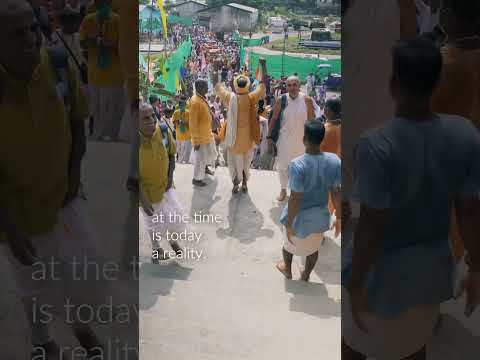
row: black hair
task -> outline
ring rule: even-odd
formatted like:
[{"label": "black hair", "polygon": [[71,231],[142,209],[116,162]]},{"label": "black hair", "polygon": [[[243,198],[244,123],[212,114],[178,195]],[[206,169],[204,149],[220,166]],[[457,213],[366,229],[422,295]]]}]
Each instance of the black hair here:
[{"label": "black hair", "polygon": [[153,104],[159,100],[158,96],[154,95],[150,95],[149,98],[149,103],[152,104]]},{"label": "black hair", "polygon": [[456,16],[467,21],[472,21],[474,22],[480,18],[480,2],[477,0],[443,0],[442,8],[450,11]]},{"label": "black hair", "polygon": [[206,80],[202,79],[197,79],[194,84],[195,84],[195,88],[198,92],[199,87],[207,87],[208,89],[208,84]]},{"label": "black hair", "polygon": [[342,109],[341,100],[340,98],[329,98],[325,103],[325,108],[327,108],[335,114],[341,117],[341,113]]},{"label": "black hair", "polygon": [[260,99],[257,105],[257,112],[258,114],[262,114],[265,110],[265,100],[261,99]]},{"label": "black hair", "polygon": [[431,96],[438,82],[442,68],[442,57],[440,51],[434,42],[425,37],[421,37],[410,41],[401,41],[396,44],[393,49],[393,79],[398,81],[403,90],[418,96]]},{"label": "black hair", "polygon": [[305,124],[304,133],[304,140],[310,144],[315,145],[320,145],[322,142],[324,138],[325,134],[325,128],[322,122],[318,120],[312,120],[314,121],[309,121]]}]

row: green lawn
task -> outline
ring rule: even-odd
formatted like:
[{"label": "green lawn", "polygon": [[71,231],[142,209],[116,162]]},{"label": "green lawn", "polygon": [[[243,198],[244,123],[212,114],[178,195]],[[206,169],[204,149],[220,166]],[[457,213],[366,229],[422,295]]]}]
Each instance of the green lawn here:
[{"label": "green lawn", "polygon": [[[286,52],[297,53],[315,54],[334,55],[341,55],[341,50],[320,50],[304,48],[299,46],[298,43],[299,40],[297,35],[293,36],[290,36],[287,41],[286,46]],[[283,51],[284,47],[284,39],[279,39],[267,44],[262,47],[272,50]],[[341,34],[333,34],[333,40],[341,40]],[[307,36],[301,38],[304,40],[308,40]]]}]

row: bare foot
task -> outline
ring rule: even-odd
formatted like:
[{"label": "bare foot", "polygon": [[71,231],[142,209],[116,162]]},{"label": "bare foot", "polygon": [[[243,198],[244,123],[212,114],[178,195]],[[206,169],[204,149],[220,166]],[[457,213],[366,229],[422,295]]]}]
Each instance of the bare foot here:
[{"label": "bare foot", "polygon": [[203,181],[201,180],[197,180],[193,179],[192,182],[193,185],[199,187],[204,187],[208,185]]},{"label": "bare foot", "polygon": [[277,200],[281,202],[284,201],[287,197],[287,191],[284,189],[282,189],[279,196],[278,195]]},{"label": "bare foot", "polygon": [[306,276],[304,271],[302,271],[301,274],[300,280],[305,282],[309,282],[309,280],[310,276],[308,276],[310,275]]},{"label": "bare foot", "polygon": [[276,264],[276,268],[288,279],[291,280],[292,278],[292,276],[291,269],[287,271],[287,269],[285,265],[284,261],[280,261]]},{"label": "bare foot", "polygon": [[248,188],[246,183],[243,183],[241,189],[241,190],[243,193],[247,193],[248,192]]},{"label": "bare foot", "polygon": [[176,241],[171,241],[170,244],[172,248],[175,252],[177,256],[182,256],[183,254],[183,250]]},{"label": "bare foot", "polygon": [[237,184],[235,184],[232,190],[233,195],[234,194],[237,194],[239,191],[239,185]]},{"label": "bare foot", "polygon": [[211,170],[210,169],[208,166],[206,166],[205,171],[206,174],[212,176],[214,175],[214,172]]}]

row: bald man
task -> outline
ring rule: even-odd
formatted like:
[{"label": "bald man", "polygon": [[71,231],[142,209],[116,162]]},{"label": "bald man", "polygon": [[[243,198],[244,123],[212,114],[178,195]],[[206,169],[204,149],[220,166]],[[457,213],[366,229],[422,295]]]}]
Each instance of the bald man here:
[{"label": "bald man", "polygon": [[291,161],[297,157],[304,154],[305,148],[303,143],[304,133],[304,126],[307,121],[315,119],[315,110],[313,100],[309,97],[300,92],[300,81],[298,77],[294,76],[290,76],[287,80],[287,86],[288,94],[283,95],[286,99],[286,107],[281,118],[281,97],[276,101],[274,106],[272,120],[269,126],[269,136],[268,134],[269,147],[272,148],[274,141],[272,135],[276,126],[277,121],[280,121],[279,134],[276,144],[277,152],[277,169],[279,174],[281,189],[280,194],[276,200],[283,201],[287,198],[288,178],[288,168]]}]

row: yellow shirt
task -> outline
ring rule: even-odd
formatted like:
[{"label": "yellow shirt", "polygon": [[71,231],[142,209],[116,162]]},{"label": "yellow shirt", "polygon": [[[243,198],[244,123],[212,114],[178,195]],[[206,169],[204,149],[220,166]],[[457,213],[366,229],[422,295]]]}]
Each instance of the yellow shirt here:
[{"label": "yellow shirt", "polygon": [[189,106],[190,117],[189,121],[192,144],[194,146],[200,145],[204,145],[208,144],[214,139],[212,131],[212,118],[211,114],[210,109],[205,99],[201,98],[197,94],[190,99]]},{"label": "yellow shirt", "polygon": [[190,140],[189,119],[189,112],[187,109],[183,114],[183,120],[185,123],[183,127],[184,132],[181,132],[182,128],[179,122],[180,118],[181,118],[181,114],[180,110],[176,110],[173,115],[173,120],[176,125],[176,137],[178,141],[185,141]]},{"label": "yellow shirt", "polygon": [[102,28],[104,39],[108,42],[114,44],[114,48],[109,48],[110,59],[110,63],[108,67],[104,69],[99,67],[98,60],[99,49],[95,41],[89,39],[97,34],[99,25],[97,18],[97,12],[86,16],[81,25],[80,30],[80,42],[87,42],[88,62],[88,76],[89,84],[96,86],[123,86],[123,71],[121,65],[119,54],[119,42],[120,20],[119,16],[111,12],[110,19],[103,24]]},{"label": "yellow shirt", "polygon": [[[265,96],[266,89],[263,83],[259,85],[255,91],[241,95],[237,95],[238,102],[237,111],[237,132],[235,145],[231,149],[234,154],[243,154],[252,149],[255,140],[251,130],[252,112],[252,105],[255,106],[261,98]],[[221,84],[217,84],[215,91],[216,94],[226,106],[229,106],[232,95],[232,93],[224,88]],[[259,122],[255,120],[258,125],[258,128],[260,128]]]},{"label": "yellow shirt", "polygon": [[76,72],[70,66],[69,79],[71,98],[71,117],[67,116],[63,103],[56,91],[56,74],[46,50],[41,50],[41,63],[36,70],[31,81],[27,83],[13,78],[0,65],[0,83],[3,89],[0,97],[0,206],[9,212],[15,224],[29,236],[42,235],[52,230],[57,221],[57,214],[63,205],[68,185],[68,169],[71,145],[71,133],[70,118],[80,121],[86,118],[88,114]]},{"label": "yellow shirt", "polygon": [[175,156],[176,152],[176,145],[172,134],[168,130],[168,141],[170,145],[168,151],[163,142],[163,136],[161,131],[158,127],[150,138],[143,136],[140,132],[139,165],[139,176],[140,190],[148,201],[153,204],[161,202],[167,186],[168,180],[168,176],[169,156]]}]

